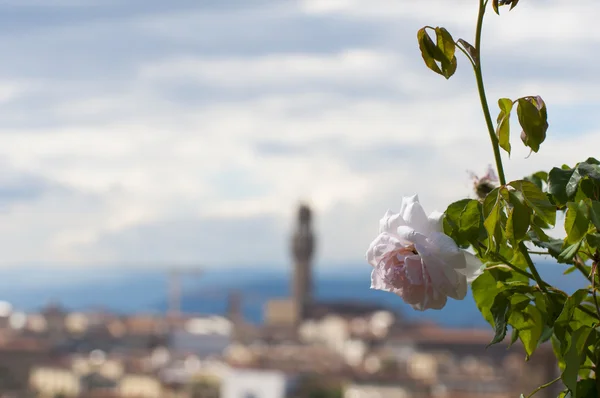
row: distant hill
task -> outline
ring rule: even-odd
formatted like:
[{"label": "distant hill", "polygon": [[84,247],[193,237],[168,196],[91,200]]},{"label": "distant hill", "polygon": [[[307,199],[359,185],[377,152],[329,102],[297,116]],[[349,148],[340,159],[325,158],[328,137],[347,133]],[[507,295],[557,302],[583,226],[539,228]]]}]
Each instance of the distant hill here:
[{"label": "distant hill", "polygon": [[[138,270],[122,268],[67,269],[28,268],[0,269],[0,299],[11,302],[15,307],[25,310],[38,309],[52,300],[57,301],[70,309],[104,308],[122,313],[141,312],[165,312],[166,306],[167,273],[162,270]],[[289,296],[289,275],[286,271],[257,267],[245,267],[234,269],[210,269],[200,276],[185,278],[182,310],[190,312],[212,314],[225,314],[228,294],[234,290],[239,292],[244,299],[243,313],[250,322],[262,321],[262,307],[269,299]],[[319,267],[315,276],[316,298],[321,301],[349,300],[374,302],[385,305],[411,319],[428,319],[447,326],[486,326],[470,295],[463,301],[450,300],[443,311],[416,312],[392,294],[369,289],[371,267],[366,266]],[[564,266],[546,262],[538,265],[540,273],[550,282],[570,293],[583,285],[586,281],[578,274],[563,275]]]}]

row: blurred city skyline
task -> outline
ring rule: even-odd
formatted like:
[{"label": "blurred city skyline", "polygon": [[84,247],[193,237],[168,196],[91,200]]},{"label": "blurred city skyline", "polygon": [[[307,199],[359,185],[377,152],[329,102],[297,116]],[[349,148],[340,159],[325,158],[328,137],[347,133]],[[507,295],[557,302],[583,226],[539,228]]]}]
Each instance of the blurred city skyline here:
[{"label": "blurred city skyline", "polygon": [[[403,195],[418,193],[427,212],[442,210],[451,202],[471,194],[468,170],[483,174],[493,159],[469,64],[459,55],[459,71],[449,82],[424,67],[416,41],[416,31],[424,25],[444,26],[457,38],[473,41],[476,1],[405,1],[311,0],[134,1],[84,0],[0,1],[0,134],[0,237],[1,267],[28,263],[58,265],[189,263],[209,266],[271,264],[289,265],[288,239],[297,205],[304,200],[315,210],[318,264],[360,264],[386,208],[397,209]],[[513,155],[505,165],[510,179],[560,163],[572,164],[594,154],[600,143],[599,125],[592,110],[600,105],[594,48],[600,41],[600,33],[590,28],[600,13],[598,2],[521,1],[518,11],[486,16],[483,65],[493,114],[497,98],[540,94],[548,105],[550,129],[539,153],[530,155],[520,143],[518,125],[513,125]]]}]

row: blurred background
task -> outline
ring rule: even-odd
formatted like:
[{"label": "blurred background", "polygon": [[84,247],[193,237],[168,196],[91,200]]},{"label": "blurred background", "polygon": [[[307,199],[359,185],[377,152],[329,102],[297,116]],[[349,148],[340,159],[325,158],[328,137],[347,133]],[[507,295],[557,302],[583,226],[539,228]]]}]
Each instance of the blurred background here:
[{"label": "blurred background", "polygon": [[[402,197],[418,193],[426,212],[443,211],[449,203],[474,194],[470,171],[482,176],[493,159],[469,63],[460,54],[458,73],[448,81],[425,68],[416,41],[416,31],[424,25],[444,26],[457,38],[473,41],[477,1],[407,0],[0,0],[0,297],[0,397],[220,397],[229,398],[330,397],[359,398],[416,397],[514,397],[556,377],[551,347],[544,347],[526,364],[521,346],[484,348],[493,337],[471,298],[449,302],[445,310],[417,313],[392,294],[370,290],[370,267],[363,258],[386,209],[398,210]],[[488,14],[484,31],[483,66],[493,115],[497,98],[540,94],[548,105],[550,129],[539,153],[530,155],[520,143],[518,126],[513,126],[513,154],[505,162],[508,179],[597,156],[600,124],[593,112],[600,104],[597,48],[600,34],[593,28],[600,4],[593,1],[523,0],[512,13]],[[543,277],[567,291],[574,291],[584,280],[541,257]]]}]

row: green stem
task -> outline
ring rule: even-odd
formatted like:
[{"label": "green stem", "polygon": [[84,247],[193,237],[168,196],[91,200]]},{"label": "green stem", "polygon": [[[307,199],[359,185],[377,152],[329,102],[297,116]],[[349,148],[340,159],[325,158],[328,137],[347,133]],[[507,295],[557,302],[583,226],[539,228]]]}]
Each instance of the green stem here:
[{"label": "green stem", "polygon": [[456,48],[458,48],[466,57],[470,62],[475,72],[476,68],[476,65],[474,61],[472,59],[470,55],[459,43],[455,43]]},{"label": "green stem", "polygon": [[538,276],[537,280],[535,275],[524,270],[513,264],[503,256],[496,253],[492,253],[492,257],[501,262],[510,268],[514,271],[535,281],[542,286],[546,288],[557,292],[565,296],[569,296],[560,290],[553,287],[553,286],[542,280],[534,265],[533,267]]},{"label": "green stem", "polygon": [[478,90],[481,103],[489,134],[493,149],[499,181],[501,185],[506,185],[506,180],[502,163],[498,139],[496,135],[491,116],[486,96],[482,73],[481,60],[481,39],[483,24],[487,3],[485,0],[480,0],[479,5],[479,10],[477,24],[475,45],[476,57],[476,62],[474,67]]},{"label": "green stem", "polygon": [[593,276],[587,272],[587,271],[584,266],[586,266],[585,265],[582,259],[577,255],[576,254],[574,261],[574,267],[578,269],[583,275],[586,278],[593,284]]},{"label": "green stem", "polygon": [[[528,263],[530,269],[535,270],[537,277],[533,274],[526,271],[518,267],[499,254],[493,253],[491,254],[496,260],[500,261],[505,265],[514,271],[533,280],[537,282],[542,290],[546,293],[550,290],[559,294],[563,295],[564,297],[568,297],[568,294],[554,287],[543,280],[537,271],[530,258],[527,255]],[[598,315],[588,309],[584,306],[580,304],[577,308],[588,315],[594,318],[598,319]]]},{"label": "green stem", "polygon": [[544,292],[548,293],[546,286],[548,284],[544,282],[536,268],[530,256],[527,248],[523,242],[519,242],[519,249],[523,255],[534,278],[533,278]]},{"label": "green stem", "polygon": [[594,262],[592,268],[592,272],[591,276],[592,280],[592,290],[593,294],[592,294],[598,317],[600,318],[600,305],[598,301],[597,294],[597,290],[595,280],[596,282],[596,277],[598,266],[598,262]]},{"label": "green stem", "polygon": [[508,260],[501,256],[495,256],[492,254],[493,257],[496,257],[497,260],[502,261],[502,263],[514,271],[528,278],[529,279],[534,279],[533,275],[530,273],[524,270],[509,262]]},{"label": "green stem", "polygon": [[536,394],[538,392],[544,389],[561,380],[561,377],[559,377],[547,383],[542,385],[535,389],[532,393],[527,396],[527,398],[529,398]]}]

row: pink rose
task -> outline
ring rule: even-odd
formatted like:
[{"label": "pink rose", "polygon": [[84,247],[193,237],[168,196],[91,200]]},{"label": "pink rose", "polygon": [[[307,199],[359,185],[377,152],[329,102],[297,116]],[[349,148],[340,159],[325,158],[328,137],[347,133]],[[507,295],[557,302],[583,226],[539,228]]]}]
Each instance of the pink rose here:
[{"label": "pink rose", "polygon": [[371,243],[366,255],[367,261],[374,267],[371,277],[371,288],[395,293],[416,310],[439,309],[444,307],[448,297],[461,301],[466,295],[467,283],[472,281],[481,273],[482,263],[477,257],[459,248],[451,238],[443,233],[441,221],[443,214],[435,211],[428,218],[419,202],[418,195],[402,198],[400,213],[395,213],[388,210],[380,222],[379,236]]}]

